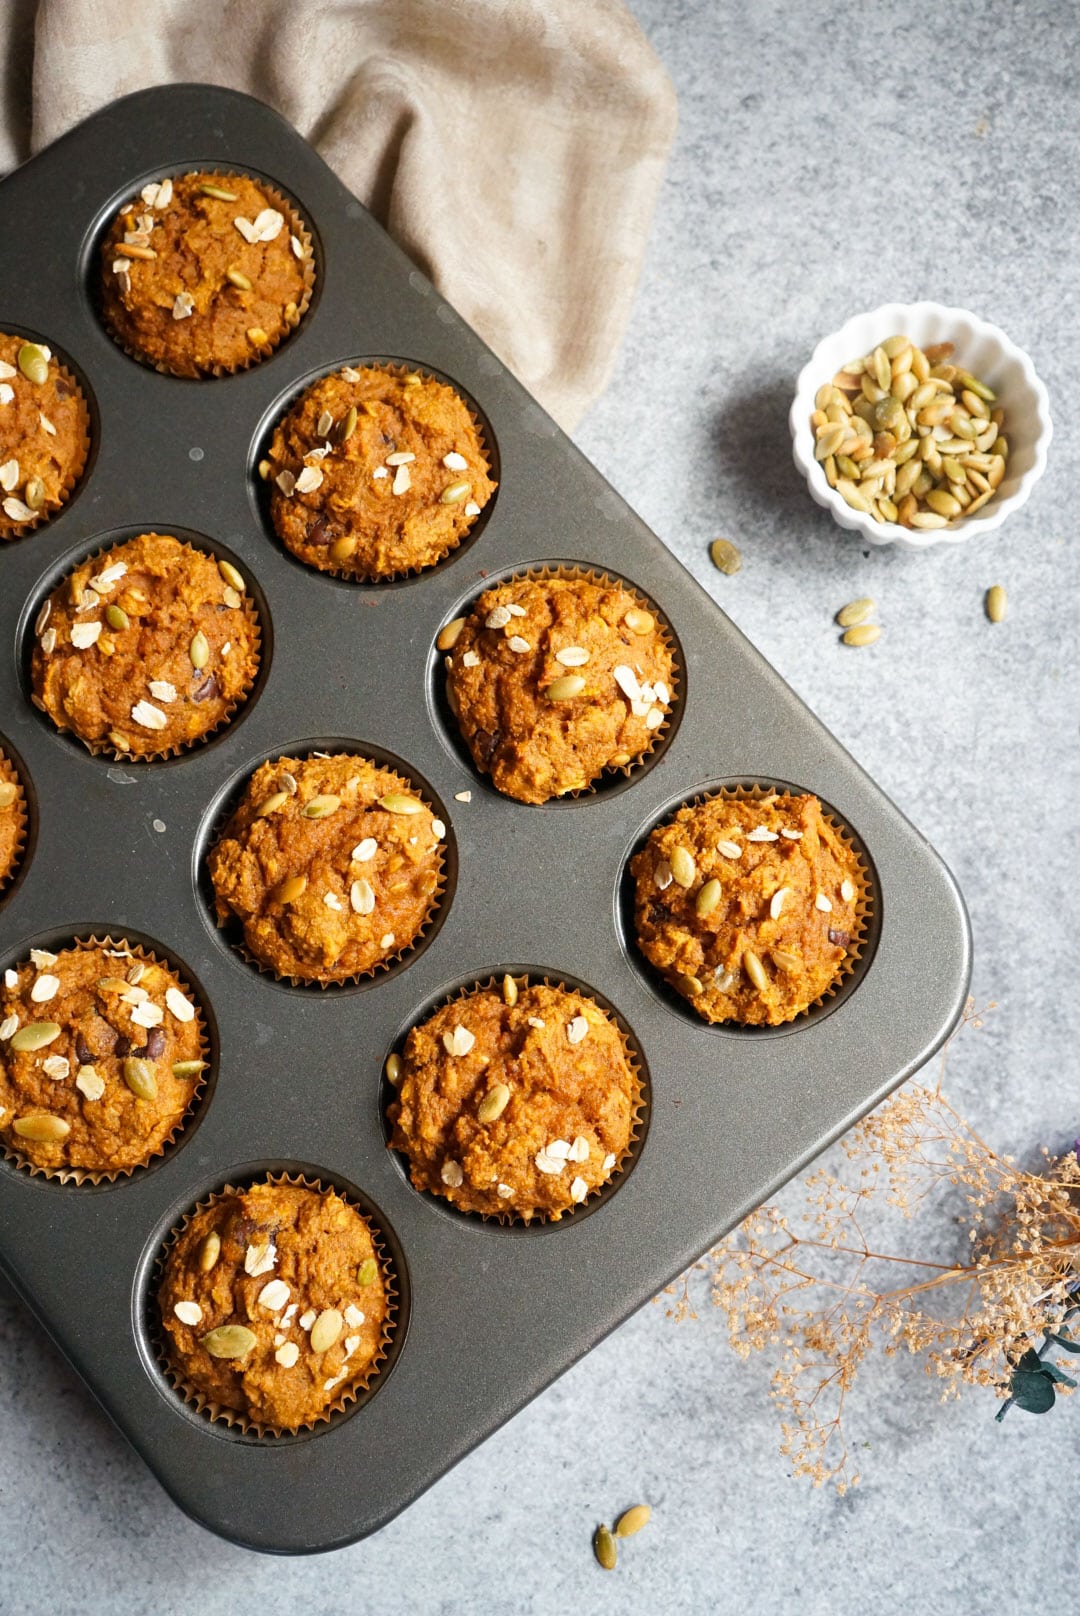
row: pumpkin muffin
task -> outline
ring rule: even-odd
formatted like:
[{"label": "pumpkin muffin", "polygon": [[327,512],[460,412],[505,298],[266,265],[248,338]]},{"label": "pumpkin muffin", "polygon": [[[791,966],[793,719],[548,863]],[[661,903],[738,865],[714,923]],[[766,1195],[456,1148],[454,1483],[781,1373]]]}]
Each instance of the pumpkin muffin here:
[{"label": "pumpkin muffin", "polygon": [[31,673],[35,704],[62,730],[71,730],[92,750],[107,749],[136,758],[172,752],[206,737],[226,719],[249,690],[259,664],[259,629],[243,578],[236,568],[165,534],[146,533],[83,562],[52,593],[37,616]]},{"label": "pumpkin muffin", "polygon": [[61,366],[46,345],[31,342],[20,336],[0,333],[0,540],[31,530],[61,508],[69,497],[84,468],[89,448],[89,411],[84,397],[73,377]]},{"label": "pumpkin muffin", "polygon": [[263,182],[244,175],[200,172],[150,183],[120,210],[102,244],[102,312],[115,339],[130,353],[161,371],[188,377],[234,372],[266,358],[298,322],[307,306],[314,277],[308,233],[281,197]]},{"label": "pumpkin muffin", "polygon": [[836,983],[862,927],[858,907],[865,883],[858,857],[824,816],[815,796],[775,794],[759,798],[719,796],[679,810],[672,821],[657,827],[629,864],[635,883],[635,921],[638,944],[647,959],[706,1021],[777,1025],[798,1016]]},{"label": "pumpkin muffin", "polygon": [[12,762],[0,747],[0,893],[14,873],[20,858],[26,823],[25,795],[17,772]]},{"label": "pumpkin muffin", "polygon": [[413,1187],[445,1198],[460,1210],[504,1218],[557,1220],[615,1175],[629,1148],[642,1091],[617,1024],[594,1002],[578,992],[505,978],[501,989],[482,988],[439,1008],[424,1024],[409,1031],[400,1061],[399,1090],[388,1111],[393,1127],[390,1145],[408,1158]]},{"label": "pumpkin muffin", "polygon": [[33,949],[28,963],[6,970],[0,994],[0,1139],[10,1152],[47,1172],[110,1176],[128,1172],[160,1152],[177,1130],[202,1083],[206,1062],[200,1021],[190,991],[168,967],[138,956],[122,942],[114,947],[96,944],[70,947],[57,954]]},{"label": "pumpkin muffin", "polygon": [[451,651],[447,659],[447,699],[478,769],[489,775],[499,792],[534,805],[587,786],[610,767],[626,767],[648,751],[672,706],[673,655],[653,616],[631,592],[618,583],[599,583],[583,578],[524,578],[486,590],[466,617],[450,625],[438,638],[438,648]]},{"label": "pumpkin muffin", "polygon": [[381,367],[347,368],[318,380],[299,399],[275,430],[268,457],[259,468],[271,484],[271,518],[277,535],[294,555],[313,567],[352,578],[376,580],[434,565],[461,541],[495,491],[478,431],[465,401],[449,386],[431,378]]},{"label": "pumpkin muffin", "polygon": [[359,1212],[334,1192],[285,1183],[262,1182],[243,1189],[228,1189],[194,1213],[167,1251],[158,1296],[167,1360],[185,1394],[215,1408],[232,1410],[257,1425],[288,1432],[318,1422],[367,1383],[381,1355],[389,1309],[387,1287],[369,1225]]},{"label": "pumpkin muffin", "polygon": [[442,873],[444,823],[415,795],[408,780],[357,755],[267,761],[254,773],[241,801],[208,857],[219,924],[239,920],[245,946],[258,963],[279,976],[320,983],[338,982],[370,972],[407,948],[424,929]]}]

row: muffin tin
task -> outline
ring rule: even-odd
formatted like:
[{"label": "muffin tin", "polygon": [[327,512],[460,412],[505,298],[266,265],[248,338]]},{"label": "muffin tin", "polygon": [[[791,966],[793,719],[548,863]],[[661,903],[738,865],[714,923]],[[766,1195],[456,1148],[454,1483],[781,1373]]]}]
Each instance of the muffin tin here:
[{"label": "muffin tin", "polygon": [[[341,1546],[377,1529],[932,1055],[957,1022],[968,987],[971,942],[962,897],[938,857],[293,130],[263,105],[227,90],[189,85],[143,91],[99,113],[3,182],[0,327],[46,340],[78,373],[92,406],[92,460],[69,506],[34,534],[0,547],[0,740],[21,763],[32,818],[25,869],[0,896],[0,967],[76,935],[120,934],[177,963],[204,1007],[213,1056],[206,1095],[191,1123],[154,1164],[111,1186],[59,1185],[0,1160],[0,1261],[8,1277],[178,1504],[211,1529],[250,1548],[295,1553]],[[650,1105],[632,1161],[610,1188],[555,1225],[504,1226],[463,1216],[415,1192],[385,1140],[383,1062],[417,1017],[463,987],[509,970],[580,985],[614,1010],[638,1050]],[[311,1433],[263,1440],[211,1422],[177,1397],[156,1359],[150,1284],[164,1239],[199,1199],[260,1172],[293,1172],[337,1186],[373,1218],[397,1271],[399,1319],[386,1364],[359,1403]],[[635,953],[626,913],[626,861],[656,821],[701,792],[740,782],[788,782],[818,794],[851,832],[871,871],[876,902],[861,958],[840,992],[780,1029],[709,1027],[676,1003]],[[422,946],[366,980],[329,991],[280,983],[252,968],[214,925],[200,865],[209,834],[237,787],[263,757],[342,745],[399,762],[426,786],[448,825],[446,896]],[[683,678],[666,740],[643,764],[584,795],[536,808],[503,799],[471,768],[440,701],[434,637],[490,579],[543,564],[590,566],[624,578],[660,605],[679,646]],[[155,527],[229,554],[253,585],[263,622],[263,669],[250,701],[212,740],[167,762],[118,764],[57,733],[27,699],[25,648],[42,595],[75,560],[121,535]],[[478,407],[498,457],[500,487],[472,538],[426,574],[374,587],[338,581],[294,563],[268,529],[256,467],[270,428],[306,381],[348,362],[397,358],[451,379]],[[94,305],[95,246],[118,204],[152,177],[210,165],[259,173],[295,199],[315,238],[318,281],[307,317],[271,358],[237,376],[195,382],[160,375],[130,360],[103,330]]]}]

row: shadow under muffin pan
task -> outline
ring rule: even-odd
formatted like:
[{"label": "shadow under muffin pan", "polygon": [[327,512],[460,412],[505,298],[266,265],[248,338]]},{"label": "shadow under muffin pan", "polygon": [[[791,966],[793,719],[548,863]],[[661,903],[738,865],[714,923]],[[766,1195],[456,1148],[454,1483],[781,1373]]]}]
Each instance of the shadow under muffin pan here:
[{"label": "shadow under muffin pan", "polygon": [[[498,443],[490,423],[478,403],[454,377],[420,361],[393,355],[353,355],[341,358],[295,380],[270,407],[255,431],[249,454],[248,473],[253,509],[269,540],[291,564],[309,576],[352,590],[382,591],[418,583],[463,557],[480,537],[498,502],[501,471]],[[496,485],[494,493],[457,544],[431,565],[394,574],[382,579],[353,578],[336,571],[316,569],[292,553],[277,534],[271,515],[272,485],[258,473],[261,461],[268,456],[275,431],[309,387],[345,368],[388,367],[405,373],[416,372],[449,386],[461,397],[474,419],[488,463],[489,475]]]},{"label": "shadow under muffin pan", "polygon": [[[113,767],[134,768],[180,763],[217,741],[245,720],[265,688],[273,655],[273,630],[268,602],[250,564],[229,547],[209,535],[172,524],[148,522],[97,534],[92,542],[58,557],[32,588],[23,605],[16,632],[20,678],[25,702],[34,717],[55,737],[77,749],[80,754]],[[35,623],[46,600],[73,570],[89,559],[99,559],[106,565],[105,552],[149,532],[171,537],[218,560],[226,560],[241,571],[259,626],[259,665],[249,691],[239,701],[233,713],[206,736],[192,741],[170,756],[118,757],[107,745],[93,751],[73,730],[60,730],[49,716],[33,703],[32,658],[36,639]],[[101,603],[102,611],[109,602],[106,596]]]},{"label": "shadow under muffin pan", "polygon": [[637,943],[635,919],[635,882],[629,866],[632,858],[644,848],[653,830],[672,821],[681,809],[722,793],[740,791],[759,793],[775,792],[795,796],[804,794],[806,788],[784,781],[745,777],[707,782],[691,795],[672,800],[644,826],[626,852],[615,892],[615,918],[629,965],[658,1000],[693,1027],[731,1037],[762,1039],[788,1036],[835,1012],[857,989],[872,965],[882,927],[882,900],[873,861],[862,838],[832,805],[818,795],[824,815],[845,836],[866,870],[868,903],[863,930],[857,941],[857,956],[820,997],[791,1020],[774,1025],[707,1021],[695,1012],[689,1000],[675,990],[645,956]]},{"label": "shadow under muffin pan", "polygon": [[[207,810],[194,845],[192,879],[207,922],[215,941],[238,961],[270,985],[303,993],[343,993],[361,991],[376,985],[386,976],[405,970],[434,942],[452,903],[458,875],[457,847],[450,812],[428,781],[402,759],[377,746],[340,736],[285,744],[251,760],[229,780]],[[280,977],[259,962],[246,947],[241,924],[234,916],[222,926],[217,923],[214,888],[208,865],[209,854],[219,840],[243,796],[255,771],[265,763],[283,757],[303,760],[319,754],[347,754],[366,759],[407,779],[415,792],[444,822],[442,884],[435,907],[413,943],[364,975],[339,982],[306,981],[298,978]]]},{"label": "shadow under muffin pan", "polygon": [[[36,854],[0,909],[0,955],[15,956],[74,916],[107,916],[109,933],[158,941],[188,967],[218,1028],[218,1082],[197,1123],[155,1167],[95,1193],[0,1171],[0,1266],[178,1505],[213,1530],[253,1549],[295,1553],[342,1546],[379,1528],[929,1058],[959,1020],[970,974],[970,934],[960,892],[931,848],[280,116],[235,92],[186,84],[143,91],[100,112],[0,183],[6,239],[19,245],[0,260],[0,320],[40,334],[85,374],[98,407],[97,456],[84,493],[28,539],[0,547],[0,722],[39,807]],[[351,1416],[287,1442],[239,1440],[182,1406],[147,1352],[142,1317],[147,1266],[171,1226],[205,1194],[260,1162],[357,1188],[378,1210],[409,1273],[409,1333],[392,1372]],[[432,1209],[388,1150],[380,1099],[382,1061],[422,1007],[511,960],[538,961],[552,978],[581,983],[617,1009],[640,1049],[652,1086],[647,1144],[613,1192],[534,1238]],[[614,909],[626,857],[652,823],[717,779],[796,780],[856,831],[871,863],[881,923],[872,966],[837,1004],[784,1036],[725,1036],[672,1010],[633,962]],[[359,751],[401,759],[440,805],[457,849],[457,883],[427,944],[356,992],[279,991],[221,941],[192,873],[218,807],[259,761],[317,736],[355,737]],[[673,734],[655,765],[584,799],[580,814],[534,812],[480,785],[431,708],[434,636],[490,581],[569,552],[593,568],[643,584],[677,637],[686,671]],[[223,547],[260,594],[266,647],[261,686],[239,716],[165,769],[90,757],[32,710],[20,667],[31,597],[106,538],[155,527]],[[403,587],[327,585],[272,542],[252,502],[253,444],[284,398],[353,355],[404,355],[473,399],[499,446],[500,491],[474,541]],[[321,249],[317,302],[270,359],[230,378],[182,382],[130,361],[99,324],[81,278],[89,241],[114,203],[149,178],[180,170],[194,153],[201,165],[257,172],[294,197]]]},{"label": "shadow under muffin pan", "polygon": [[557,1221],[540,1216],[527,1222],[518,1217],[497,1218],[460,1209],[444,1197],[412,1187],[408,1159],[402,1152],[391,1152],[407,1184],[434,1211],[452,1219],[498,1231],[532,1235],[557,1233],[595,1212],[616,1194],[640,1159],[648,1133],[651,1107],[651,1080],[645,1055],[631,1027],[615,1006],[586,983],[557,970],[515,965],[507,966],[459,982],[432,996],[401,1030],[383,1057],[378,1101],[384,1136],[389,1149],[393,1128],[387,1111],[397,1092],[386,1073],[386,1063],[392,1053],[402,1054],[408,1033],[446,1005],[459,1000],[470,992],[491,987],[498,990],[504,976],[509,975],[521,983],[566,988],[592,1000],[618,1027],[641,1084],[641,1095],[631,1140],[624,1163],[605,1184],[594,1191],[579,1205],[569,1208]]},{"label": "shadow under muffin pan", "polygon": [[432,721],[448,751],[484,790],[500,796],[489,775],[478,768],[448,702],[445,653],[438,651],[435,641],[446,624],[470,613],[481,595],[512,581],[547,573],[575,574],[596,580],[602,573],[611,584],[621,584],[651,610],[666,633],[674,664],[671,710],[649,751],[624,767],[608,766],[589,786],[554,797],[541,804],[514,804],[520,808],[565,809],[625,790],[661,761],[679,726],[686,693],[687,673],[681,643],[665,612],[647,591],[621,573],[583,561],[559,560],[538,560],[525,567],[511,567],[484,575],[481,586],[472,588],[450,608],[445,618],[431,633],[427,700]]}]

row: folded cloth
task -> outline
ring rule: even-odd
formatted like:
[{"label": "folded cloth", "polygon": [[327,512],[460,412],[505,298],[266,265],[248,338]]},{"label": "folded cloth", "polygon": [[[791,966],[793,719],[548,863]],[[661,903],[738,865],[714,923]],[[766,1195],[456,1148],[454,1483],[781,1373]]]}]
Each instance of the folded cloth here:
[{"label": "folded cloth", "polygon": [[675,95],[667,76],[622,0],[98,0],[0,0],[0,42],[6,82],[0,114],[0,170],[11,167],[99,107],[136,89],[172,81],[206,81],[243,90],[274,106],[305,135],[463,316],[564,427],[572,427],[607,380],[627,319],[676,117]]}]

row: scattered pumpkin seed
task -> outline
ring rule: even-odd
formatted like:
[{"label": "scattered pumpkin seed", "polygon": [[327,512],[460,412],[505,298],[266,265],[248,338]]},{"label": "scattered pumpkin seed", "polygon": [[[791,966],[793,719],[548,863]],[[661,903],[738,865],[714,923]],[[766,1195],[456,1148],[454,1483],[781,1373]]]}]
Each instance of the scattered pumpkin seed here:
[{"label": "scattered pumpkin seed", "polygon": [[770,956],[777,968],[787,973],[792,973],[798,970],[800,963],[797,957],[789,952],[781,949],[772,949]]},{"label": "scattered pumpkin seed", "polygon": [[669,861],[673,877],[680,886],[688,888],[692,885],[697,873],[695,862],[688,849],[680,845],[675,847],[670,856]]},{"label": "scattered pumpkin seed", "polygon": [[841,637],[843,644],[853,647],[861,647],[873,644],[880,638],[881,630],[879,625],[864,623],[849,628]]},{"label": "scattered pumpkin seed", "polygon": [[238,200],[237,194],[231,192],[223,188],[208,182],[201,182],[198,187],[199,192],[213,198],[227,202],[234,202]]},{"label": "scattered pumpkin seed", "polygon": [[52,1020],[26,1024],[15,1032],[10,1041],[10,1049],[22,1052],[34,1052],[49,1045],[60,1035],[60,1026]]},{"label": "scattered pumpkin seed", "polygon": [[704,991],[703,985],[699,978],[689,973],[677,973],[677,980],[688,997],[699,997]]},{"label": "scattered pumpkin seed", "polygon": [[179,1080],[196,1075],[206,1068],[207,1063],[201,1060],[175,1061],[172,1066],[173,1076]]},{"label": "scattered pumpkin seed", "polygon": [[313,819],[321,819],[327,817],[338,809],[341,801],[340,796],[333,794],[320,794],[312,798],[302,807],[301,812],[302,817]]},{"label": "scattered pumpkin seed", "polygon": [[378,800],[378,805],[386,811],[395,814],[412,815],[424,812],[424,804],[416,798],[404,793],[390,793]]},{"label": "scattered pumpkin seed", "polygon": [[248,340],[255,346],[265,346],[270,340],[266,332],[262,327],[256,327],[248,328],[246,333]]},{"label": "scattered pumpkin seed", "polygon": [[377,1262],[373,1257],[369,1257],[358,1266],[357,1275],[357,1282],[359,1286],[365,1288],[375,1283],[378,1277],[379,1270]]},{"label": "scattered pumpkin seed", "polygon": [[197,670],[201,670],[206,667],[210,656],[210,647],[206,636],[200,629],[192,638],[189,647],[189,657],[193,667]]},{"label": "scattered pumpkin seed", "polygon": [[471,482],[463,480],[459,480],[446,486],[440,496],[440,503],[450,504],[459,503],[467,498],[471,492]]},{"label": "scattered pumpkin seed", "polygon": [[128,1088],[137,1098],[147,1101],[153,1101],[157,1095],[156,1079],[150,1062],[138,1057],[130,1056],[124,1059],[122,1069],[124,1080]]},{"label": "scattered pumpkin seed", "polygon": [[288,801],[289,793],[283,789],[269,795],[256,809],[255,818],[265,817],[275,812]]},{"label": "scattered pumpkin seed", "polygon": [[768,984],[768,977],[760,960],[755,952],[751,950],[745,950],[743,956],[743,965],[755,988],[760,992],[766,991]]},{"label": "scattered pumpkin seed", "polygon": [[36,1114],[18,1119],[13,1123],[13,1131],[19,1136],[35,1142],[57,1142],[65,1138],[70,1131],[70,1124],[63,1119],[49,1114]]},{"label": "scattered pumpkin seed", "polygon": [[39,478],[32,478],[27,481],[24,492],[26,505],[35,512],[41,509],[45,502],[46,494],[44,482]]},{"label": "scattered pumpkin seed", "polygon": [[41,385],[46,381],[48,374],[48,359],[45,351],[38,344],[27,342],[20,346],[17,356],[18,368],[32,384]]},{"label": "scattered pumpkin seed", "polygon": [[234,286],[244,291],[248,291],[252,290],[252,283],[249,277],[240,270],[230,266],[226,271],[226,277]]},{"label": "scattered pumpkin seed", "polygon": [[840,627],[847,628],[862,623],[871,615],[876,608],[876,604],[872,598],[862,597],[849,603],[837,612],[835,620]]},{"label": "scattered pumpkin seed", "polygon": [[617,1562],[617,1551],[614,1537],[606,1525],[600,1525],[594,1535],[593,1546],[595,1558],[603,1569],[610,1571],[615,1569]]},{"label": "scattered pumpkin seed", "polygon": [[388,1081],[395,1087],[400,1083],[402,1072],[402,1060],[400,1054],[394,1052],[387,1058],[385,1069]]},{"label": "scattered pumpkin seed", "polygon": [[987,616],[992,623],[1000,623],[1005,618],[1007,610],[1007,595],[1003,586],[995,585],[988,589],[985,599],[985,608]]},{"label": "scattered pumpkin seed", "polygon": [[511,975],[504,975],[502,982],[502,995],[504,1002],[507,1006],[512,1007],[518,1002],[519,992],[517,983]]},{"label": "scattered pumpkin seed", "polygon": [[704,917],[711,913],[719,904],[722,892],[721,882],[716,878],[712,878],[703,885],[699,891],[695,903],[695,910],[698,917]]},{"label": "scattered pumpkin seed", "polygon": [[618,1538],[627,1538],[634,1535],[646,1525],[651,1517],[651,1508],[646,1503],[631,1507],[618,1518],[614,1530],[614,1535]]},{"label": "scattered pumpkin seed", "polygon": [[340,564],[350,559],[357,549],[357,540],[349,536],[342,536],[333,542],[329,548],[329,557],[333,562]]},{"label": "scattered pumpkin seed", "polygon": [[308,884],[308,878],[304,873],[283,879],[275,890],[274,897],[281,905],[287,905],[292,903],[303,894]]},{"label": "scattered pumpkin seed", "polygon": [[722,572],[727,575],[734,575],[741,569],[742,563],[741,551],[730,541],[723,538],[717,538],[710,544],[710,556],[714,565]]},{"label": "scattered pumpkin seed", "polygon": [[242,1325],[222,1325],[210,1331],[201,1338],[201,1344],[212,1357],[226,1360],[244,1357],[252,1351],[256,1344],[256,1336],[252,1330]]},{"label": "scattered pumpkin seed", "polygon": [[480,1123],[485,1124],[498,1119],[502,1114],[509,1102],[511,1095],[509,1087],[503,1083],[496,1083],[487,1093],[478,1105],[477,1116]]},{"label": "scattered pumpkin seed", "polygon": [[651,632],[655,626],[655,619],[652,613],[641,608],[633,607],[625,613],[623,620],[631,632],[642,636]]},{"label": "scattered pumpkin seed", "polygon": [[0,781],[0,809],[7,809],[14,803],[18,794],[18,787],[12,782]]},{"label": "scattered pumpkin seed", "polygon": [[566,675],[556,679],[547,685],[545,692],[547,699],[554,701],[569,700],[574,699],[582,694],[586,686],[586,681],[584,677],[577,675]]},{"label": "scattered pumpkin seed", "polygon": [[451,621],[441,630],[436,640],[436,648],[442,652],[447,652],[453,649],[457,642],[465,625],[466,619],[463,615]]},{"label": "scattered pumpkin seed", "polygon": [[118,605],[114,603],[107,606],[105,610],[105,619],[109,626],[117,631],[123,631],[130,627],[130,620],[127,613]]},{"label": "scattered pumpkin seed", "polygon": [[200,1271],[206,1273],[211,1271],[217,1263],[221,1248],[221,1239],[217,1231],[211,1230],[206,1236],[200,1247],[198,1260]]},{"label": "scattered pumpkin seed", "polygon": [[356,406],[351,406],[343,419],[339,433],[339,443],[343,444],[349,440],[355,431],[358,419],[358,412]]},{"label": "scattered pumpkin seed", "polygon": [[223,558],[219,558],[217,565],[220,575],[227,585],[242,593],[246,587],[244,578],[235,566]]}]

